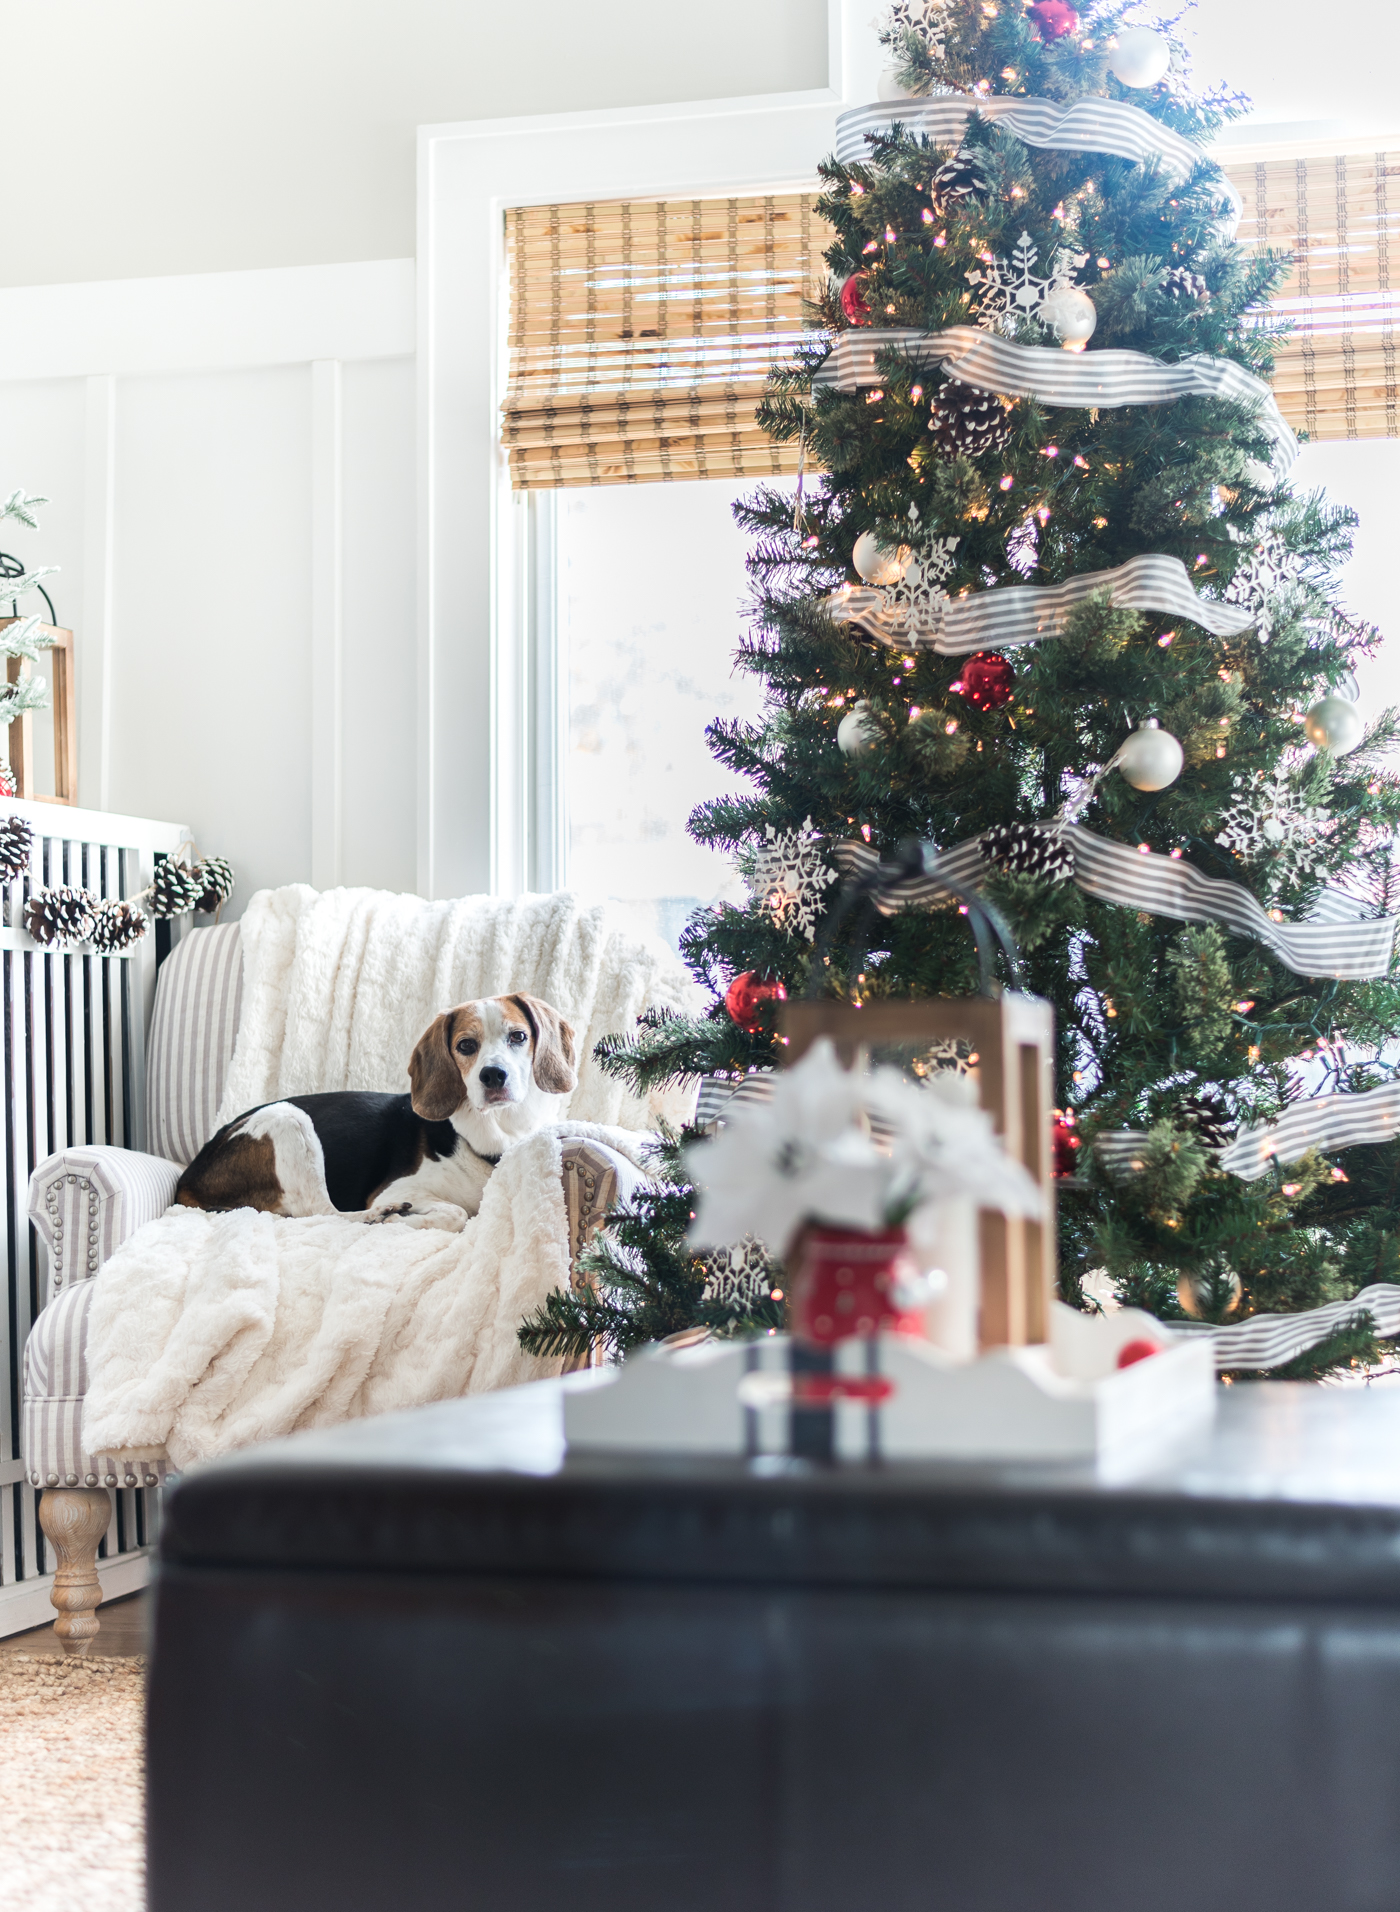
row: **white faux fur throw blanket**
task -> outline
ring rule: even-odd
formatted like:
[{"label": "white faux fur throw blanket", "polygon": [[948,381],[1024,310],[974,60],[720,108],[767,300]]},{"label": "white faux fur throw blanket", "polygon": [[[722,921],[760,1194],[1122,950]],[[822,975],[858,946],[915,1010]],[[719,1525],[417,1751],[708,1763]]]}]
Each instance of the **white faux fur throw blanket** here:
[{"label": "white faux fur throw blanket", "polygon": [[538,996],[560,1011],[577,1032],[579,1082],[566,1111],[573,1119],[639,1129],[690,1115],[696,1089],[641,1102],[598,1068],[591,1053],[600,1036],[630,1029],[645,1007],[691,1007],[696,991],[679,959],[659,941],[645,941],[612,925],[605,905],[586,906],[573,893],[434,902],[362,888],[318,893],[304,884],[256,893],[242,917],[243,1003],[237,1039],[217,1122],[280,1096],[346,1089],[404,1092],[411,1050],[437,1014],[462,1001],[520,991]]},{"label": "white faux fur throw blanket", "polygon": [[180,1208],[144,1226],[105,1263],[97,1278],[88,1331],[89,1384],[82,1435],[89,1454],[164,1449],[177,1469],[286,1433],[501,1387],[558,1371],[559,1363],[523,1355],[515,1336],[520,1321],[569,1276],[569,1242],[561,1179],[561,1135],[592,1134],[644,1166],[643,1138],[617,1130],[572,1123],[525,1138],[508,1151],[489,1182],[481,1209],[460,1234],[329,1218],[281,1219],[248,1209],[219,1213]]},{"label": "white faux fur throw blanket", "polygon": [[671,951],[616,929],[602,906],[586,907],[572,894],[437,902],[373,891],[292,886],[256,894],[243,917],[244,1005],[218,1122],[279,1096],[341,1089],[406,1090],[408,1056],[436,1014],[462,1000],[523,990],[552,1003],[576,1028],[579,1081],[564,1125],[517,1142],[491,1177],[481,1209],[461,1234],[327,1218],[282,1219],[243,1209],[219,1215],[177,1208],[139,1230],[99,1271],[88,1327],[84,1438],[89,1454],[164,1449],[177,1467],[291,1431],[507,1385],[558,1369],[523,1355],[515,1339],[519,1321],[571,1275],[559,1145],[562,1132],[596,1133],[637,1162],[659,1114],[675,1122],[690,1114],[696,1090],[643,1103],[598,1069],[591,1052],[600,1035],[630,1029],[644,1007],[690,1005],[694,987]]}]

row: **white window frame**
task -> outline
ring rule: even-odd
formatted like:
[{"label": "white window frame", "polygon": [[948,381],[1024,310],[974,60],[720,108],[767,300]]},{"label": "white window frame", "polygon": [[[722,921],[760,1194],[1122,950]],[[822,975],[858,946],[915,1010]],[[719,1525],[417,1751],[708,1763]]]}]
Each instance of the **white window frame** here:
[{"label": "white window frame", "polygon": [[504,214],[508,207],[627,197],[681,197],[791,191],[811,186],[817,161],[834,145],[836,115],[847,104],[874,98],[882,54],[870,24],[870,0],[828,0],[828,86],[819,90],[705,102],[419,128],[418,163],[418,751],[418,885],[430,897],[554,888],[564,874],[564,671],[554,610],[554,512],[552,498],[512,493],[499,431],[507,329]]}]

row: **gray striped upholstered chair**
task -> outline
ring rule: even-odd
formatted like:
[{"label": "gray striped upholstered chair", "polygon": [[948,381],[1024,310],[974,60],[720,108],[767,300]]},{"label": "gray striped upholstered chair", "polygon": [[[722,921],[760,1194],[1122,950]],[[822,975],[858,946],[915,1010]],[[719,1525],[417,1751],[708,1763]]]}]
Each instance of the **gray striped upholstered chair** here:
[{"label": "gray striped upholstered chair", "polygon": [[[112,1490],[123,1487],[159,1487],[168,1469],[163,1451],[91,1455],[82,1446],[82,1409],[87,1383],[85,1344],[94,1275],[122,1241],[170,1207],[181,1171],[212,1133],[237,1035],[242,995],[241,940],[237,924],[191,930],[177,945],[160,970],[147,1052],[147,1136],[151,1153],[106,1146],[74,1147],[46,1159],[30,1177],[29,1216],[48,1253],[48,1300],[33,1324],[25,1349],[21,1444],[27,1481],[41,1490],[40,1523],[59,1561],[51,1598],[59,1616],[54,1626],[67,1652],[84,1652],[99,1631],[97,1553],[112,1517]],[[576,1255],[612,1205],[634,1187],[637,1173],[623,1157],[594,1142],[575,1141],[564,1146],[563,1174],[572,1252]]]}]

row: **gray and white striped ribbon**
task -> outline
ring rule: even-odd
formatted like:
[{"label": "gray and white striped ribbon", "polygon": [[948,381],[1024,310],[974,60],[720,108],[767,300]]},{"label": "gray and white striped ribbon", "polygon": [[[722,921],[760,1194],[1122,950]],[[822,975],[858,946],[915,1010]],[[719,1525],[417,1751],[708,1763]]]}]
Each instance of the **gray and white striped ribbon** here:
[{"label": "gray and white striped ribbon", "polygon": [[1339,1092],[1305,1099],[1289,1107],[1275,1122],[1243,1128],[1219,1158],[1220,1166],[1248,1182],[1261,1178],[1273,1159],[1283,1163],[1299,1160],[1311,1147],[1327,1152],[1361,1144],[1382,1142],[1400,1134],[1400,1080],[1358,1093]]},{"label": "gray and white striped ribbon", "polygon": [[1218,1371],[1240,1368],[1268,1369],[1282,1365],[1319,1344],[1363,1311],[1372,1317],[1379,1337],[1386,1338],[1400,1334],[1400,1285],[1374,1284],[1352,1298],[1291,1315],[1257,1315],[1234,1327],[1213,1327],[1206,1324],[1170,1323],[1172,1334],[1191,1335],[1208,1334],[1212,1339],[1214,1364]]},{"label": "gray and white striped ribbon", "polygon": [[[1143,164],[1159,161],[1168,176],[1184,181],[1207,154],[1139,108],[1123,102],[1086,98],[1067,106],[1046,99],[992,96],[982,100],[956,96],[871,103],[840,114],[837,121],[836,158],[843,164],[857,163],[868,157],[867,139],[890,132],[896,124],[939,145],[959,146],[974,112],[1001,124],[1026,145],[1049,150],[1101,153]],[[1218,188],[1229,203],[1231,232],[1242,215],[1242,202],[1232,183],[1221,173]]]},{"label": "gray and white striped ribbon", "polygon": [[1234,361],[1197,354],[1170,364],[1146,354],[1118,349],[1072,353],[1059,348],[1016,344],[973,326],[961,325],[930,333],[911,328],[840,330],[828,355],[813,374],[814,387],[852,392],[878,381],[877,356],[894,351],[920,372],[936,366],[976,389],[1011,397],[1033,397],[1048,405],[1082,409],[1164,404],[1189,396],[1215,397],[1249,408],[1273,441],[1273,470],[1282,479],[1295,463],[1300,448],[1267,383]]},{"label": "gray and white striped ribbon", "polygon": [[[1277,922],[1248,890],[1226,880],[1207,877],[1186,862],[1106,841],[1079,824],[1064,824],[1059,832],[1075,857],[1074,882],[1088,894],[1116,904],[1188,922],[1211,922],[1260,941],[1290,970],[1303,976],[1354,980],[1381,977],[1389,973],[1400,915],[1344,924]],[[947,900],[944,878],[964,890],[980,886],[988,872],[976,837],[938,856],[926,875],[895,883],[879,901],[884,914],[909,905]],[[867,875],[879,867],[879,854],[864,842],[847,840],[833,846],[837,865],[849,874]]]},{"label": "gray and white striped ribbon", "polygon": [[701,1079],[695,1118],[696,1125],[702,1127],[727,1119],[735,1110],[746,1105],[762,1105],[771,1101],[774,1083],[773,1072],[759,1071],[738,1079],[709,1076]]},{"label": "gray and white striped ribbon", "polygon": [[1083,574],[1054,587],[1001,586],[946,601],[937,628],[926,631],[911,629],[908,620],[892,613],[889,592],[848,585],[825,600],[835,621],[851,624],[873,639],[893,647],[932,650],[946,656],[959,656],[987,648],[1003,649],[1062,634],[1068,611],[1095,592],[1108,590],[1115,605],[1133,609],[1154,610],[1193,622],[1218,637],[1238,635],[1257,621],[1257,613],[1246,607],[1202,598],[1194,591],[1182,561],[1163,555],[1143,555],[1113,570]]}]

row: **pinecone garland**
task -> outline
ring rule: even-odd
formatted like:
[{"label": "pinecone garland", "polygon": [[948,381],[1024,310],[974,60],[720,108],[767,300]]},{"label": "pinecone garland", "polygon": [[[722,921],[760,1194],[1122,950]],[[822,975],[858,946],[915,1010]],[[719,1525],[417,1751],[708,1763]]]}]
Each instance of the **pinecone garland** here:
[{"label": "pinecone garland", "polygon": [[1168,269],[1162,281],[1162,288],[1166,295],[1176,301],[1187,299],[1198,301],[1208,300],[1210,296],[1209,289],[1203,277],[1183,266]]},{"label": "pinecone garland", "polygon": [[1223,1101],[1216,1093],[1185,1098],[1178,1108],[1180,1116],[1205,1147],[1218,1150],[1228,1146],[1234,1136],[1235,1130]]},{"label": "pinecone garland", "polygon": [[934,212],[941,217],[946,215],[949,209],[962,203],[985,200],[989,195],[989,184],[981,162],[975,154],[960,150],[936,172],[928,189]]},{"label": "pinecone garland", "polygon": [[28,870],[33,839],[33,828],[27,821],[17,816],[11,816],[0,822],[0,879],[9,880],[22,875]]},{"label": "pinecone garland", "polygon": [[94,926],[94,912],[98,899],[88,891],[67,886],[55,886],[37,891],[28,901],[24,910],[24,926],[34,941],[45,948],[82,943],[91,936]]},{"label": "pinecone garland", "polygon": [[104,899],[95,908],[91,940],[95,951],[102,956],[115,955],[139,942],[147,934],[148,922],[143,912],[129,903],[115,899]]},{"label": "pinecone garland", "polygon": [[1009,441],[1011,434],[1009,416],[1000,398],[955,380],[949,380],[942,387],[934,404],[928,426],[939,450],[949,456],[963,454],[970,457],[1000,451]]},{"label": "pinecone garland", "polygon": [[1038,824],[1013,823],[997,826],[984,833],[980,843],[981,854],[994,867],[1007,873],[1028,875],[1060,883],[1073,875],[1075,866],[1074,853],[1060,832]]},{"label": "pinecone garland", "polygon": [[194,878],[202,884],[202,893],[194,906],[197,911],[214,914],[232,894],[235,884],[235,873],[232,866],[226,859],[217,856],[203,859],[195,868]]},{"label": "pinecone garland", "polygon": [[149,907],[153,916],[160,919],[168,919],[185,913],[197,907],[204,892],[204,883],[192,869],[170,857],[156,865],[149,893]]}]

